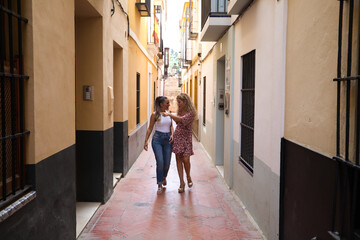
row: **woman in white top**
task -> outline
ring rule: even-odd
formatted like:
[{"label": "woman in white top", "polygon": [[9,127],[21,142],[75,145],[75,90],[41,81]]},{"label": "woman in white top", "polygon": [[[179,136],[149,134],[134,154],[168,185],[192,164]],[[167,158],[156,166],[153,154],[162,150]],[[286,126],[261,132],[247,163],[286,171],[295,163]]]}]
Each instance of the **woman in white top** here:
[{"label": "woman in white top", "polygon": [[170,104],[168,99],[164,96],[160,96],[156,98],[155,105],[155,112],[152,113],[150,120],[150,124],[147,130],[145,139],[144,148],[147,152],[148,148],[148,139],[155,125],[155,132],[152,138],[152,146],[156,160],[156,172],[158,188],[157,194],[161,194],[163,191],[163,186],[167,185],[166,179],[170,165],[171,156],[172,152],[173,132],[172,119],[168,116],[162,116],[162,114],[169,109]]}]

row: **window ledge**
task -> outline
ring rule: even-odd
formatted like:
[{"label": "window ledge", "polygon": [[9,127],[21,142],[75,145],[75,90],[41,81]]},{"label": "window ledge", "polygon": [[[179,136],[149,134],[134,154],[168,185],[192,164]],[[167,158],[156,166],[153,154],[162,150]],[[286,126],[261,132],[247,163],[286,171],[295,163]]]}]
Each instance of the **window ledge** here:
[{"label": "window ledge", "polygon": [[253,167],[252,169],[240,155],[239,158],[239,164],[242,165],[245,170],[245,171],[249,173],[252,178],[253,176]]},{"label": "window ledge", "polygon": [[36,191],[30,191],[20,198],[11,204],[1,211],[0,212],[0,223],[2,222],[19,210],[30,202],[34,199],[36,198]]}]

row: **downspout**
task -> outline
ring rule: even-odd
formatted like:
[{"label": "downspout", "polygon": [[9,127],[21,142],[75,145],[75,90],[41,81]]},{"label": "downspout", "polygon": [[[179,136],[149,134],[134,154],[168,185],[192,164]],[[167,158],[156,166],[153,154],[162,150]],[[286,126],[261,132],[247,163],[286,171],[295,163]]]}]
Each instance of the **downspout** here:
[{"label": "downspout", "polygon": [[[231,74],[230,95],[230,129],[234,129],[234,77],[235,59],[234,61],[235,55],[235,27],[233,24],[232,29],[232,37],[231,58]],[[233,162],[234,158],[233,154],[234,150],[234,140],[233,142],[234,131],[230,131],[230,179],[229,188],[232,189],[233,187]]]},{"label": "downspout", "polygon": [[[122,12],[126,15],[127,21],[127,25],[128,29],[127,34],[127,39],[129,39],[130,31],[129,15],[127,13],[124,9],[122,5],[119,0],[116,0],[116,1],[120,8]],[[113,6],[111,10],[111,18],[115,12],[115,7],[114,0],[112,0],[112,4]]]}]

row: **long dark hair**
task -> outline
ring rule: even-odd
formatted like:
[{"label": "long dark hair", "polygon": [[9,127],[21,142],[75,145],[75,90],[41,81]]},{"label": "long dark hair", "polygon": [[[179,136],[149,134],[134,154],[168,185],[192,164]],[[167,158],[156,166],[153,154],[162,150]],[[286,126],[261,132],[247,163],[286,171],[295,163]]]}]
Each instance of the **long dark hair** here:
[{"label": "long dark hair", "polygon": [[156,120],[158,120],[161,114],[161,108],[160,104],[164,102],[167,98],[168,97],[162,96],[158,96],[155,101],[155,106],[154,106],[156,114]]}]

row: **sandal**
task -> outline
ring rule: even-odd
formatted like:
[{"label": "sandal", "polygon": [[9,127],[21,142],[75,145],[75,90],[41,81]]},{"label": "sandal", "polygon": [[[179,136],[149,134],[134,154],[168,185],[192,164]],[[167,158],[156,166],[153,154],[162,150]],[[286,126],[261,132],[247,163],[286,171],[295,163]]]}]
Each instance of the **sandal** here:
[{"label": "sandal", "polygon": [[162,194],[163,190],[162,186],[158,186],[157,194],[159,195]]},{"label": "sandal", "polygon": [[183,193],[185,190],[185,183],[183,183],[183,185],[182,183],[178,189],[178,193]]},{"label": "sandal", "polygon": [[187,177],[188,185],[189,189],[190,188],[194,185],[193,184],[191,177]]},{"label": "sandal", "polygon": [[163,184],[161,185],[166,186],[167,184],[166,178],[165,177],[163,180]]}]

